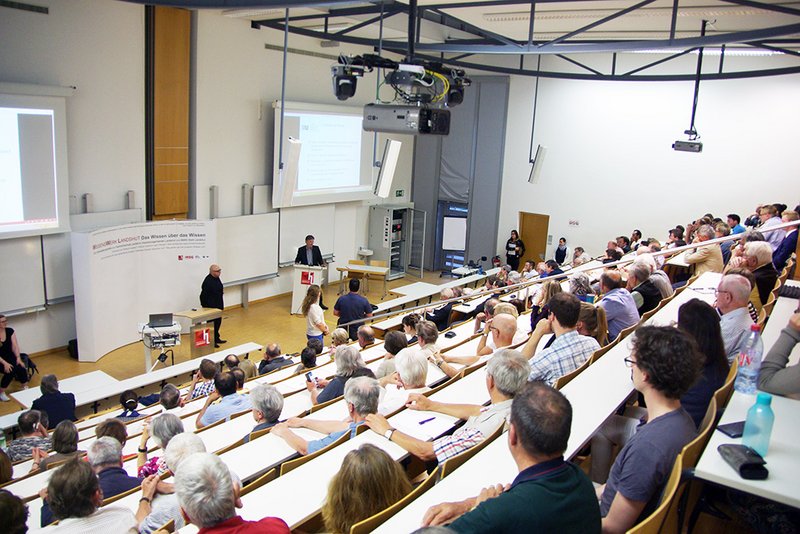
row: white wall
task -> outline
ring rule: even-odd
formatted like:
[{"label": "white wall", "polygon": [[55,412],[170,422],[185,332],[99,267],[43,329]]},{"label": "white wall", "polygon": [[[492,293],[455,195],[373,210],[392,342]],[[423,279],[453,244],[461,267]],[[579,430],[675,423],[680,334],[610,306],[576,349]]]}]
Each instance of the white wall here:
[{"label": "white wall", "polygon": [[[601,254],[607,241],[618,235],[629,235],[634,228],[663,242],[670,228],[710,211],[722,215],[736,211],[744,218],[759,203],[780,201],[793,206],[800,200],[800,190],[797,186],[800,164],[797,143],[800,133],[800,75],[769,78],[702,82],[696,124],[704,145],[702,154],[672,151],[671,145],[690,125],[693,82],[601,82],[540,79],[534,142],[548,148],[538,185],[527,184],[530,168],[528,157],[535,78],[513,76],[511,81],[498,244],[504,243],[510,230],[518,225],[518,211],[550,214],[550,230],[554,243],[563,235],[571,246],[581,245],[592,255]],[[569,220],[579,220],[577,227],[567,225]],[[548,246],[549,258],[555,246]]]}]

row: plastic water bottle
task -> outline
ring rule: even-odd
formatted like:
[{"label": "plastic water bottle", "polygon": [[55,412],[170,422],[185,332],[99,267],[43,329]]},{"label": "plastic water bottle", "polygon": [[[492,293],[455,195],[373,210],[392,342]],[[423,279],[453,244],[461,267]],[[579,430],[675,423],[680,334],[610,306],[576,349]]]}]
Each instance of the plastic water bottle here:
[{"label": "plastic water bottle", "polygon": [[743,348],[738,357],[738,370],[734,385],[734,389],[739,392],[747,394],[756,394],[758,375],[763,353],[763,345],[760,335],[760,327],[755,324],[751,326],[751,332]]},{"label": "plastic water bottle", "polygon": [[1,430],[0,431],[0,449],[6,450],[6,444],[7,446],[5,432]]},{"label": "plastic water bottle", "polygon": [[748,412],[743,432],[743,444],[752,448],[764,458],[767,454],[772,429],[774,420],[774,414],[771,408],[771,403],[772,397],[769,393],[759,392],[756,397],[756,401]]}]

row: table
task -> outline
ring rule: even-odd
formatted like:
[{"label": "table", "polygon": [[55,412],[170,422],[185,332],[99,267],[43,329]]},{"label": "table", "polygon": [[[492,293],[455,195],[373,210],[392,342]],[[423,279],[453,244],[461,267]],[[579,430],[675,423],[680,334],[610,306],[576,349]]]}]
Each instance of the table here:
[{"label": "table", "polygon": [[[800,509],[800,492],[797,487],[800,476],[800,429],[795,422],[800,414],[800,401],[773,395],[772,406],[775,416],[769,449],[765,458],[770,477],[762,481],[742,479],[722,458],[716,448],[722,443],[741,443],[741,438],[733,439],[715,430],[695,469],[695,474],[698,478],[730,488],[779,502]],[[755,401],[755,396],[734,392],[719,423],[724,424],[745,420],[747,411]]]},{"label": "table", "polygon": [[480,269],[477,267],[471,267],[464,266],[457,268],[450,271],[451,273],[460,277],[463,277],[477,273]]},{"label": "table", "polygon": [[[102,371],[98,370],[68,378],[59,381],[59,390],[63,392],[69,392],[75,395],[76,401],[86,393],[98,388],[112,388],[120,383],[119,381]],[[10,394],[14,399],[27,408],[29,408],[35,400],[41,396],[41,392],[39,388],[32,388],[19,391]]]},{"label": "table", "polygon": [[[381,298],[385,297],[387,293],[386,283],[389,271],[389,267],[380,267],[369,265],[348,264],[343,267],[339,267],[335,268],[340,272],[340,289],[339,294],[344,294],[344,278],[341,273],[353,273],[365,275],[364,276],[367,283],[371,276],[380,276],[383,280],[383,293]],[[367,289],[362,288],[362,292]]]},{"label": "table", "polygon": [[431,298],[436,294],[440,293],[441,289],[439,285],[432,284],[425,282],[416,282],[411,284],[406,285],[389,290],[389,294],[400,296],[415,296],[421,299],[426,297]]},{"label": "table", "polygon": [[191,354],[192,358],[200,356],[201,352],[194,342],[195,338],[195,332],[199,326],[218,318],[222,317],[223,310],[215,308],[206,308],[202,307],[173,313],[174,316],[187,318],[190,322],[190,331],[189,331],[191,347]]}]

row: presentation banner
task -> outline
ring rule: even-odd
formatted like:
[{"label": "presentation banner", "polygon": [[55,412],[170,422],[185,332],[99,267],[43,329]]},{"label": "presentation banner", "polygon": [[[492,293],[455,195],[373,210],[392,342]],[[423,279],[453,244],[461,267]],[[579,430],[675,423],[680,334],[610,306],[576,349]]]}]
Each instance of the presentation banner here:
[{"label": "presentation banner", "polygon": [[213,221],[161,221],[126,225],[102,229],[93,232],[72,234],[72,252],[76,321],[80,361],[95,361],[116,348],[141,339],[137,329],[138,324],[147,323],[150,314],[167,313],[199,306],[199,295],[202,282],[212,263],[216,263],[216,233]]}]

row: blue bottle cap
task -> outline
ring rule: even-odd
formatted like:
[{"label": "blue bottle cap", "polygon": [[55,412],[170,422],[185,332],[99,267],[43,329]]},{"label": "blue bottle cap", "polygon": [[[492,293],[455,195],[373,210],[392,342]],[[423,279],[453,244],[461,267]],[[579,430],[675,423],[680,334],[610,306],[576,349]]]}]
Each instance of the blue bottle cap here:
[{"label": "blue bottle cap", "polygon": [[767,405],[768,406],[771,404],[772,396],[771,394],[763,392],[759,392],[757,395],[757,400],[755,401],[759,404]]}]

